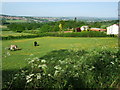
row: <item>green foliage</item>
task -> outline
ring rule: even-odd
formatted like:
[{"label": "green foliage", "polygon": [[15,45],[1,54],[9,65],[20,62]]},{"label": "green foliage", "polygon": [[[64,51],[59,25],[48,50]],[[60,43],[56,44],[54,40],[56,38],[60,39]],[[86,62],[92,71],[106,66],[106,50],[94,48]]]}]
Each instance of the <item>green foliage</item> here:
[{"label": "green foliage", "polygon": [[8,21],[7,23],[5,19],[1,19],[0,21],[0,25],[6,25],[10,24]]},{"label": "green foliage", "polygon": [[51,33],[53,32],[47,33],[39,33],[39,36],[49,36],[62,37],[107,37],[108,35],[107,36],[105,32],[91,31],[82,31],[84,32],[80,32],[66,33]]},{"label": "green foliage", "polygon": [[[53,51],[44,56],[40,58],[36,57],[31,59],[28,59],[28,62],[29,68],[22,70],[13,77],[12,83],[6,85],[6,87],[10,85],[10,89],[17,88],[22,88],[27,89],[31,88],[34,89],[38,88],[49,89],[54,88],[62,89],[67,89],[86,88],[118,88],[120,84],[120,79],[119,75],[120,71],[119,69],[120,67],[119,62],[120,64],[119,58],[120,60],[119,54],[120,56],[120,54],[117,50],[113,52],[102,49],[101,51],[95,51],[97,50],[91,51],[79,50],[74,50],[60,49],[62,50]],[[22,86],[21,84],[22,82]]]},{"label": "green foliage", "polygon": [[68,29],[72,29],[73,28],[74,29],[78,27],[80,27],[86,25],[90,27],[103,28],[105,28],[110,25],[114,24],[118,24],[118,21],[116,20],[109,21],[97,22],[90,22],[76,21],[70,20],[66,21],[63,20],[55,22],[39,23],[31,22],[32,23],[25,22],[27,23],[23,22],[25,23],[21,22],[22,23],[18,22],[20,23],[10,23],[7,25],[9,29],[10,30],[18,32],[23,32],[25,30],[35,30],[39,28],[40,32],[55,32],[59,31],[59,27],[58,27],[60,23],[62,24],[62,28],[63,30]]},{"label": "green foliage", "polygon": [[40,32],[48,32],[52,31],[52,27],[49,25],[46,24],[44,25],[40,28]]},{"label": "green foliage", "polygon": [[18,39],[25,38],[32,38],[40,36],[36,34],[24,33],[18,33],[11,31],[2,31],[2,36],[1,34],[2,40]]},{"label": "green foliage", "polygon": [[21,32],[25,30],[34,30],[42,26],[42,23],[9,23],[11,24],[7,25],[9,29],[9,30],[13,31],[17,31],[15,32],[20,31],[21,31]]}]

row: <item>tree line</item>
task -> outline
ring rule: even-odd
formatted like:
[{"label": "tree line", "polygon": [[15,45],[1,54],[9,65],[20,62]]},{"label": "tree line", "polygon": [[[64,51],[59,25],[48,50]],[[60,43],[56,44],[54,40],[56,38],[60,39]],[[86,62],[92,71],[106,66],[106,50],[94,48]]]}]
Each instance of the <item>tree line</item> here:
[{"label": "tree line", "polygon": [[109,26],[113,24],[118,24],[118,20],[107,21],[97,22],[93,22],[79,21],[74,20],[62,21],[64,20],[54,22],[38,23],[34,22],[28,23],[7,23],[5,20],[1,23],[8,26],[7,27],[9,28],[9,30],[17,32],[21,32],[27,30],[39,30],[41,32],[55,32],[59,31],[59,24],[62,24],[62,28],[65,30],[74,29],[78,27],[85,26],[83,25],[95,28],[102,28],[104,29]]}]

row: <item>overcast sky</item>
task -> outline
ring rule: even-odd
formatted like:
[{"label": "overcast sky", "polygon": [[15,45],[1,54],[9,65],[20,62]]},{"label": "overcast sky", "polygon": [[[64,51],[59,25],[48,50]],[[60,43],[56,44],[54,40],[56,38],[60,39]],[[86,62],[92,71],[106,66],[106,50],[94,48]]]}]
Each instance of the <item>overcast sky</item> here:
[{"label": "overcast sky", "polygon": [[69,16],[80,16],[97,17],[117,17],[118,15],[118,2],[3,2],[2,5],[2,14],[14,15],[25,16],[53,16],[51,17],[58,16],[64,16],[68,17]]}]

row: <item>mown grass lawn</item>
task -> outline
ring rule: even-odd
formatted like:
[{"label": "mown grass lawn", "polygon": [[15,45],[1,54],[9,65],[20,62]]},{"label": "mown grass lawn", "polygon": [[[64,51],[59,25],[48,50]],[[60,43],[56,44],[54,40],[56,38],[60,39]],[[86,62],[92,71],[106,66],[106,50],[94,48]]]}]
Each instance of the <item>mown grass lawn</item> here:
[{"label": "mown grass lawn", "polygon": [[[49,52],[54,50],[65,49],[77,49],[94,50],[92,49],[98,50],[102,50],[102,48],[109,50],[113,50],[117,47],[118,43],[118,42],[117,38],[104,37],[96,38],[78,38],[58,37],[42,37],[40,38],[25,39],[13,40],[6,40],[2,41],[2,69],[5,70],[13,70],[23,68],[27,66],[27,61],[25,59],[32,57],[37,57],[39,58],[45,55]],[[17,46],[23,50],[14,51],[11,51],[7,50],[7,46],[8,47],[13,44],[14,45],[19,45]],[[32,45],[34,41],[37,41],[39,45],[39,46],[36,47]]]}]

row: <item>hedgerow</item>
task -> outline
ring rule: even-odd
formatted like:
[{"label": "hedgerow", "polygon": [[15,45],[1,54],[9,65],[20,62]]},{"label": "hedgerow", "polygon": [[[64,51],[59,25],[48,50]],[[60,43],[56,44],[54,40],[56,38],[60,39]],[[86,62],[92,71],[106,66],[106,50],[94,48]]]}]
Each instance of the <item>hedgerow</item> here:
[{"label": "hedgerow", "polygon": [[50,36],[55,37],[110,37],[112,36],[108,35],[104,32],[92,31],[88,31],[78,32],[66,33],[52,32],[41,33],[37,30],[38,31],[29,31],[26,33],[32,33],[27,35],[28,34],[18,35],[17,36],[13,35],[4,36],[3,34],[2,39],[3,40],[17,39],[25,38],[29,38],[40,37]]}]

